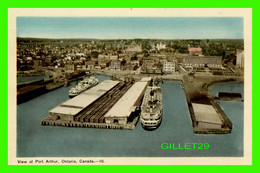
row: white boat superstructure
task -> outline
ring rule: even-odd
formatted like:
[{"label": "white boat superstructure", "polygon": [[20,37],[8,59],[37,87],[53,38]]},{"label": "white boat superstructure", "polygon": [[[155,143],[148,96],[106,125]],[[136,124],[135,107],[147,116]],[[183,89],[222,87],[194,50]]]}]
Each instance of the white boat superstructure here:
[{"label": "white boat superstructure", "polygon": [[76,96],[80,94],[88,89],[93,87],[94,86],[98,84],[99,80],[96,78],[92,76],[88,78],[86,78],[78,83],[75,87],[71,88],[69,92],[69,97],[71,98]]},{"label": "white boat superstructure", "polygon": [[142,127],[147,130],[153,130],[157,128],[158,128],[161,123],[162,119],[163,106],[162,99],[162,92],[160,87],[151,85],[149,86],[148,86],[146,91],[144,95],[143,102],[141,108],[141,119],[140,117]]}]

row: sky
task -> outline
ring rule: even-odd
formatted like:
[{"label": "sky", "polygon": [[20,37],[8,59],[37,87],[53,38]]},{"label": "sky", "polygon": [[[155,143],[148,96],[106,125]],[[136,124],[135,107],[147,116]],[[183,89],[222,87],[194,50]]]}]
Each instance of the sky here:
[{"label": "sky", "polygon": [[17,37],[46,38],[82,38],[105,39],[131,39],[135,38],[152,39],[243,39],[243,18],[239,17],[17,17]]}]

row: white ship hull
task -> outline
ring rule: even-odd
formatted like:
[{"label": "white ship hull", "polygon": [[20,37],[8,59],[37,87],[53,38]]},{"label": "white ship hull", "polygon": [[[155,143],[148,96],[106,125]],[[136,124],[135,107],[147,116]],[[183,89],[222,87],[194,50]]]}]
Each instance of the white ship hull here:
[{"label": "white ship hull", "polygon": [[158,128],[161,124],[162,120],[162,115],[160,115],[159,119],[155,120],[157,119],[150,120],[152,119],[148,120],[146,120],[142,118],[142,117],[141,115],[141,119],[140,117],[142,127],[146,130],[154,130]]},{"label": "white ship hull", "polygon": [[153,130],[157,129],[160,125],[162,121],[162,114],[163,110],[162,99],[162,94],[161,89],[160,87],[148,86],[146,91],[144,95],[143,102],[141,108],[141,114],[140,119],[142,127],[146,130]]},{"label": "white ship hull", "polygon": [[85,79],[79,83],[76,87],[72,88],[69,92],[69,97],[72,98],[91,88],[98,84],[98,82],[99,82],[97,78],[93,77],[92,77],[88,79]]}]

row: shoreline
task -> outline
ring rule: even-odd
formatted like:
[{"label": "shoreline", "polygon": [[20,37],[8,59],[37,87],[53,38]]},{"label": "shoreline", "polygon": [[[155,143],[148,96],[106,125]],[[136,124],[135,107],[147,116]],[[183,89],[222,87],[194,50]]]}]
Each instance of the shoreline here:
[{"label": "shoreline", "polygon": [[[198,75],[190,76],[187,74],[156,75],[148,74],[130,74],[126,72],[112,71],[108,72],[102,71],[94,71],[89,75],[95,75],[110,76],[112,80],[119,80],[123,81],[128,78],[132,78],[136,81],[138,81],[145,77],[158,77],[163,80],[172,81],[180,81],[182,84],[186,99],[187,106],[190,116],[192,122],[193,130],[194,134],[201,134],[199,133],[208,134],[231,133],[232,129],[232,123],[216,101],[216,97],[211,94],[210,89],[217,85],[229,83],[234,82],[242,82],[244,81],[242,77],[226,76],[225,77],[221,76]],[[199,126],[199,121],[196,117],[197,113],[193,109],[192,103],[197,103],[203,105],[211,105],[215,110],[222,122],[221,128],[203,128]],[[72,80],[78,80],[81,78],[75,78]],[[52,90],[60,87],[54,87]]]}]

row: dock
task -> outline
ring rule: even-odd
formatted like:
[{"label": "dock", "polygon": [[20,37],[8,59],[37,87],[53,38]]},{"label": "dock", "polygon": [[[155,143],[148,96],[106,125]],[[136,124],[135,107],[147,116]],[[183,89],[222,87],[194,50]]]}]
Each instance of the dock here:
[{"label": "dock", "polygon": [[194,134],[222,134],[231,133],[233,126],[231,122],[228,117],[219,105],[215,96],[212,96],[209,90],[210,87],[218,83],[230,82],[231,81],[236,81],[235,79],[229,78],[217,80],[220,77],[206,77],[196,76],[195,78],[187,76],[183,76],[182,83],[183,81],[184,91],[186,96],[186,100],[192,124]]},{"label": "dock", "polygon": [[107,124],[115,123],[122,124],[126,124],[131,117],[135,117],[135,115],[131,116],[131,114],[135,114],[138,110],[140,106],[141,100],[144,94],[147,84],[147,82],[145,82],[139,81],[141,82],[136,82],[123,96],[123,97],[119,99],[119,100],[107,113],[104,117]]},{"label": "dock", "polygon": [[221,100],[228,101],[241,101],[239,102],[243,101],[242,94],[240,93],[236,93],[222,92],[218,92],[217,94],[217,98]]},{"label": "dock", "polygon": [[142,98],[148,82],[135,82],[131,80],[123,81],[118,81],[106,80],[92,88],[71,99],[64,102],[49,111],[49,116],[41,122],[41,125],[50,125],[57,126],[76,127],[97,128],[116,129],[126,129],[130,130],[134,129],[139,117],[138,114],[140,103]]},{"label": "dock", "polygon": [[17,84],[17,104],[20,104],[26,102],[43,94],[47,93],[63,86],[67,84],[72,81],[80,79],[84,76],[85,73],[84,73],[80,72],[82,73],[77,73],[71,76],[70,77],[69,79],[62,82],[57,82],[53,77],[44,79],[36,80],[28,82]]},{"label": "dock", "polygon": [[232,129],[232,123],[220,107],[216,102],[215,100],[211,99],[210,98],[209,103],[210,104],[190,102],[188,105],[193,127],[193,132],[199,134],[220,134],[231,133]]}]

